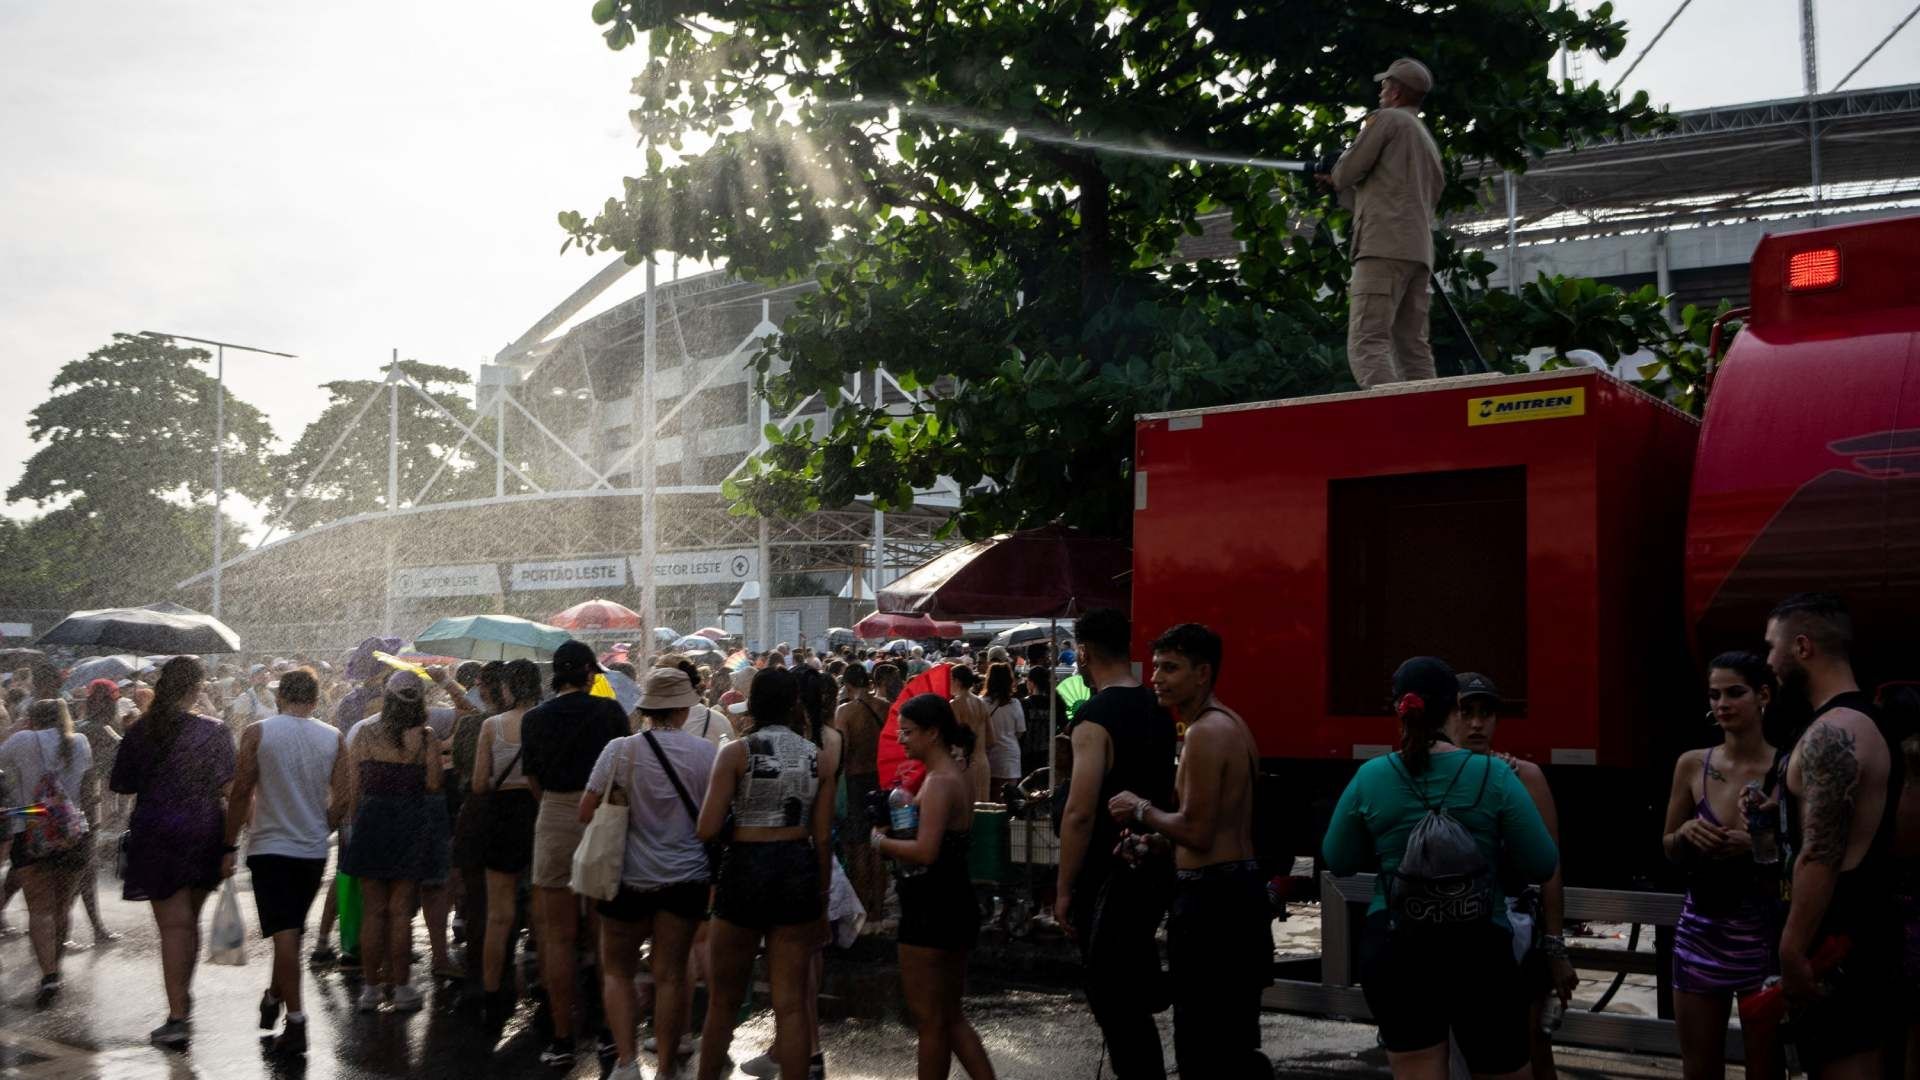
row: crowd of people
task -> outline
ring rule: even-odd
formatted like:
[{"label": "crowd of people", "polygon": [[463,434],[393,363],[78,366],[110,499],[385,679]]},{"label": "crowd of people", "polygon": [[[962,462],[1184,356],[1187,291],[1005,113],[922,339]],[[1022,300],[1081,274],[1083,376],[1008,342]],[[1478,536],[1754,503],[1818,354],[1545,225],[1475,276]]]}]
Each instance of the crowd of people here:
[{"label": "crowd of people", "polygon": [[[1093,611],[1073,627],[1073,667],[1088,689],[1065,724],[1052,643],[973,656],[781,647],[716,670],[669,652],[634,666],[569,640],[548,660],[395,669],[392,639],[368,639],[340,664],[286,658],[211,677],[203,661],[183,655],[121,683],[99,680],[68,694],[57,666],[39,663],[11,677],[0,763],[13,816],[7,894],[24,893],[43,1006],[57,1000],[76,899],[108,944],[94,896],[102,838],[111,837],[124,898],[152,906],[168,1010],[152,1041],[180,1050],[190,1045],[202,905],[245,857],[260,929],[274,957],[258,1011],[273,1053],[307,1051],[301,963],[310,912],[325,890],[311,961],[356,978],[358,1011],[410,1013],[427,997],[413,974],[416,919],[425,922],[431,979],[452,986],[484,1032],[529,1006],[548,1040],[541,1060],[563,1070],[595,1039],[605,1073],[632,1080],[649,1052],[665,1076],[691,1061],[702,1080],[730,1074],[732,1033],[762,955],[777,1033],[747,1071],[792,1079],[825,1076],[817,1008],[827,949],[890,917],[923,1077],[995,1075],[962,1005],[967,963],[983,921],[969,856],[980,806],[1022,799],[1028,773],[1049,766],[1061,784],[1050,917],[1081,952],[1088,1003],[1117,1077],[1163,1078],[1168,1073],[1153,1015],[1172,1007],[1177,1070],[1186,1076],[1267,1077],[1258,1013],[1273,961],[1268,873],[1254,849],[1261,758],[1249,724],[1215,694],[1226,647],[1207,627],[1183,623],[1153,641],[1145,686],[1132,663],[1132,628],[1122,612]],[[1765,625],[1766,653],[1727,653],[1710,662],[1705,693],[1720,740],[1677,761],[1662,846],[1689,882],[1672,953],[1675,1010],[1688,1077],[1723,1075],[1724,1030],[1740,1003],[1749,1075],[1783,1076],[1788,1042],[1814,1076],[1873,1076],[1904,1057],[1903,980],[1917,974],[1897,897],[1920,837],[1909,701],[1870,701],[1852,680],[1845,606],[1824,595],[1787,600]],[[1554,1076],[1550,1035],[1577,982],[1564,935],[1557,806],[1539,766],[1497,752],[1500,693],[1488,677],[1415,656],[1391,680],[1400,747],[1363,763],[1334,808],[1321,854],[1334,873],[1378,873],[1360,942],[1360,981],[1396,1077],[1440,1078],[1457,1066],[1487,1077]],[[1768,710],[1792,694],[1813,713],[1791,747],[1768,742]],[[882,776],[879,750],[890,723],[909,766]],[[595,886],[591,852],[617,852],[617,885]],[[1764,1008],[1780,994],[1794,1007],[1789,1040]],[[946,693],[918,693],[935,663],[949,664]],[[624,707],[602,675],[631,678],[639,699]]]}]

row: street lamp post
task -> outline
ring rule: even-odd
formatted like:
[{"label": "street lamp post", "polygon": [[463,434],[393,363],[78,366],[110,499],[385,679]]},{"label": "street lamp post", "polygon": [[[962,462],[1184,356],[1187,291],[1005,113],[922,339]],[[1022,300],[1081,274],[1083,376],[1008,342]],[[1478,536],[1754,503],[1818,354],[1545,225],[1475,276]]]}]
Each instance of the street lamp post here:
[{"label": "street lamp post", "polygon": [[221,618],[224,533],[223,509],[224,495],[223,461],[225,436],[224,415],[224,349],[230,347],[242,351],[295,359],[295,354],[183,335],[150,331],[142,331],[140,337],[191,342],[215,347],[216,353],[216,435],[213,466],[214,493],[212,581],[211,590],[211,613],[215,619]]}]

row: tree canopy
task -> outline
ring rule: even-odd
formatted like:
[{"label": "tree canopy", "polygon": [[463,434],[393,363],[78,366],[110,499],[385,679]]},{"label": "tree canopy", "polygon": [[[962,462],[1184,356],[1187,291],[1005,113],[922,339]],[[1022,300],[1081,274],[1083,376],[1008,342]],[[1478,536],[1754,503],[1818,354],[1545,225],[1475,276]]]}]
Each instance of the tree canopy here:
[{"label": "tree canopy", "polygon": [[[820,282],[758,359],[761,391],[781,411],[883,365],[905,388],[958,387],[915,403],[908,416],[876,399],[836,408],[827,423],[781,433],[730,490],[749,509],[786,514],[869,495],[890,509],[945,475],[969,491],[956,520],[970,536],[1057,518],[1112,534],[1126,531],[1133,415],[1140,412],[1350,388],[1344,356],[1344,212],[1274,170],[1205,159],[1312,158],[1337,149],[1375,93],[1369,77],[1400,54],[1421,57],[1438,76],[1423,115],[1444,151],[1449,179],[1442,211],[1471,202],[1462,163],[1484,159],[1517,169],[1547,149],[1661,122],[1646,100],[1552,80],[1548,66],[1562,45],[1617,56],[1626,34],[1606,3],[1584,14],[1553,0],[1464,0],[1446,5],[1025,0],[876,0],[844,5],[796,5],[778,0],[599,0],[592,13],[614,49],[649,34],[651,56],[632,85],[647,168],[595,214],[561,213],[572,243],[638,260],[657,250],[720,263],[748,280]],[[1182,261],[1178,246],[1217,214],[1229,214],[1242,250],[1234,260]],[[1486,262],[1467,263],[1443,243],[1442,270],[1464,269],[1463,298],[1484,290]]]},{"label": "tree canopy", "polygon": [[[63,366],[53,381],[51,396],[30,413],[29,432],[41,444],[6,497],[52,507],[31,521],[0,525],[0,596],[17,605],[58,607],[142,603],[164,596],[177,582],[207,567],[211,561],[212,512],[215,378],[200,365],[210,354],[163,339],[115,333],[109,344]],[[273,434],[262,412],[229,393],[225,397],[226,444],[222,471],[229,491],[258,499],[272,489],[266,458]],[[239,530],[229,518],[227,537],[236,538]]]},{"label": "tree canopy", "polygon": [[[214,491],[211,466],[215,437],[215,377],[198,365],[211,357],[205,349],[180,345],[169,339],[115,333],[109,344],[63,366],[52,382],[52,395],[29,414],[29,434],[44,445],[29,458],[22,476],[7,492],[8,501],[28,500],[42,505],[79,496],[104,505],[120,498],[182,493],[193,499],[209,496]],[[227,489],[255,499],[272,489],[265,462],[273,436],[265,415],[229,392],[225,394],[226,451],[222,465]]]}]

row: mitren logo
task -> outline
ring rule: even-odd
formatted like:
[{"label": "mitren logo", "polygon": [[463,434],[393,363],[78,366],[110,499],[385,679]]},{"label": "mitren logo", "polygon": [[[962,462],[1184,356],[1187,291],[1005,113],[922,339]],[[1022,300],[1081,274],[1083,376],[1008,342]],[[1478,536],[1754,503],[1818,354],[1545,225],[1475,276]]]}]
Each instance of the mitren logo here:
[{"label": "mitren logo", "polygon": [[1585,387],[1540,392],[1469,399],[1468,404],[1468,426],[1479,426],[1523,421],[1552,419],[1585,415]]}]

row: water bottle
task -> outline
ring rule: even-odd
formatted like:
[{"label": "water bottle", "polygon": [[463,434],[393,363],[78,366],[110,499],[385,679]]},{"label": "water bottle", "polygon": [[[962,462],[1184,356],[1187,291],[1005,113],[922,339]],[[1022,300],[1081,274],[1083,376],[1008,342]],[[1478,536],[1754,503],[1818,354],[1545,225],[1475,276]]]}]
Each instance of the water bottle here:
[{"label": "water bottle", "polygon": [[911,839],[917,835],[918,809],[911,796],[904,787],[894,787],[888,797],[888,811],[890,831],[895,839]]},{"label": "water bottle", "polygon": [[[890,792],[888,799],[889,835],[895,839],[910,840],[916,838],[919,815],[918,808],[905,788],[897,787]],[[896,860],[896,871],[902,879],[916,877],[927,872],[927,867]]]},{"label": "water bottle", "polygon": [[1752,859],[1756,864],[1769,865],[1778,863],[1780,859],[1778,836],[1778,821],[1776,816],[1760,809],[1765,800],[1760,782],[1756,780],[1748,783],[1745,787],[1742,800],[1743,811],[1751,838]]},{"label": "water bottle", "polygon": [[1556,992],[1549,992],[1541,1010],[1540,1023],[1541,1034],[1551,1035],[1561,1027],[1567,1006]]}]

